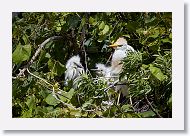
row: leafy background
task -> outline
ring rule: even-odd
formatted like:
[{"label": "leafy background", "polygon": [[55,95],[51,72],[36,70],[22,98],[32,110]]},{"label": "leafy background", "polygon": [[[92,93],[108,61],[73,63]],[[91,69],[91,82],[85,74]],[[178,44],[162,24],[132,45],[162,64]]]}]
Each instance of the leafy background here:
[{"label": "leafy background", "polygon": [[[33,13],[25,12],[13,17],[12,26],[12,74],[13,78],[12,83],[12,116],[18,118],[94,118],[111,117],[120,118],[138,118],[149,117],[147,118],[157,117],[172,118],[172,14],[169,12],[155,13],[141,12],[122,13],[124,12],[110,13],[102,12],[84,13],[83,12],[77,13],[49,13],[37,12]],[[78,89],[72,88],[72,82],[67,86],[64,85],[64,80],[65,64],[68,59],[74,55],[79,54],[85,67],[85,49],[87,56],[87,65],[89,70],[95,67],[95,63],[100,62],[105,64],[108,60],[113,50],[107,47],[111,43],[121,36],[125,37],[129,43],[137,52],[129,55],[123,60],[124,66],[119,78],[127,77],[129,94],[126,99],[117,105],[116,102],[119,94],[110,88],[107,93],[101,90],[107,87],[106,83],[102,80],[94,80],[95,73],[92,71],[80,78],[80,83]],[[42,49],[36,59],[29,67],[29,71],[25,71],[24,76],[18,76],[20,70],[24,68],[29,62],[41,43],[53,36],[61,36],[61,38],[56,40],[50,40]],[[110,105],[105,103],[111,97],[115,101]],[[60,96],[56,99],[53,92]]]}]

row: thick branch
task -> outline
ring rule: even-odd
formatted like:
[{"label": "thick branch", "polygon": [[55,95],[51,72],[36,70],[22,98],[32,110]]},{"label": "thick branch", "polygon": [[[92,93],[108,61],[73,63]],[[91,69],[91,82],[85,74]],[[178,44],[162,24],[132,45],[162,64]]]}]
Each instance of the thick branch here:
[{"label": "thick branch", "polygon": [[35,53],[32,57],[30,61],[26,64],[22,70],[20,70],[20,73],[16,76],[18,77],[23,76],[25,71],[26,71],[26,70],[34,61],[37,57],[44,46],[49,42],[53,40],[57,40],[62,38],[62,36],[55,36],[51,37],[47,39],[41,44],[39,46]]}]

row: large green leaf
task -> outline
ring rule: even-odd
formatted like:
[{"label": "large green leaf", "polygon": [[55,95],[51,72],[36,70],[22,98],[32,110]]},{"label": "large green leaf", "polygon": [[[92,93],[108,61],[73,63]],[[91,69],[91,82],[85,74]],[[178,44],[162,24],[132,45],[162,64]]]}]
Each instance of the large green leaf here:
[{"label": "large green leaf", "polygon": [[73,96],[75,92],[75,90],[71,88],[69,92],[62,92],[62,96],[60,96],[61,100],[65,102],[68,101],[70,101]]},{"label": "large green leaf", "polygon": [[105,25],[104,30],[103,28],[102,34],[105,35],[109,30],[109,26],[107,25]]},{"label": "large green leaf", "polygon": [[149,69],[154,76],[161,81],[165,80],[166,77],[159,68],[155,67],[154,67],[151,63]]},{"label": "large green leaf", "polygon": [[59,104],[60,102],[57,100],[56,99],[52,94],[50,94],[46,97],[45,102],[46,100],[47,104],[55,106]]},{"label": "large green leaf", "polygon": [[103,30],[105,26],[105,22],[104,24],[103,20],[99,26],[99,29],[102,30]]},{"label": "large green leaf", "polygon": [[23,46],[19,44],[19,46],[18,44],[15,50],[12,55],[13,61],[13,63],[18,64],[24,61],[29,60],[31,53],[31,45],[25,45]]},{"label": "large green leaf", "polygon": [[157,115],[152,111],[148,111],[140,113],[139,114],[139,115],[145,118],[155,117],[153,116]]},{"label": "large green leaf", "polygon": [[29,98],[26,103],[26,105],[27,105],[29,109],[34,109],[36,107],[35,96],[29,96]]}]

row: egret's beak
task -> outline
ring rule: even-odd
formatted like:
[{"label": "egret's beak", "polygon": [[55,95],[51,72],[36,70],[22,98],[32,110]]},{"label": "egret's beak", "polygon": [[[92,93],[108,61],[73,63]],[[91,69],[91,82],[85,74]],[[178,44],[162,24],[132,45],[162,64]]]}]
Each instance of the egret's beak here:
[{"label": "egret's beak", "polygon": [[111,47],[117,47],[118,45],[114,43],[114,44],[108,46]]}]

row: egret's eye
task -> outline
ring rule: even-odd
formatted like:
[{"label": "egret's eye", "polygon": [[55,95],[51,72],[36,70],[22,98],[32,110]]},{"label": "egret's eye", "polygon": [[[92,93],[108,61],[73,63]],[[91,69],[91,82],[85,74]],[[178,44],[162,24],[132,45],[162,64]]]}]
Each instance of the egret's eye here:
[{"label": "egret's eye", "polygon": [[121,44],[117,46],[119,47],[123,46],[121,45]]}]

